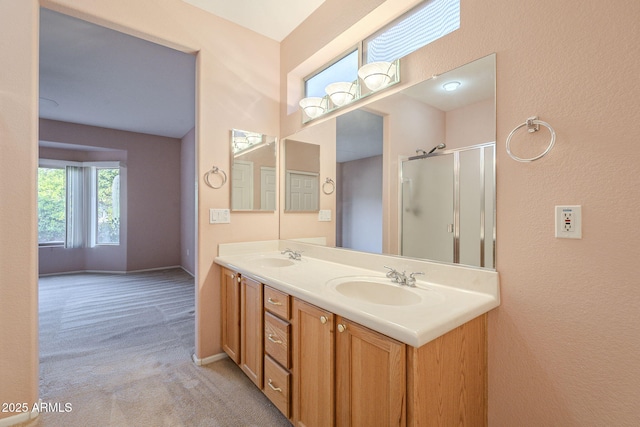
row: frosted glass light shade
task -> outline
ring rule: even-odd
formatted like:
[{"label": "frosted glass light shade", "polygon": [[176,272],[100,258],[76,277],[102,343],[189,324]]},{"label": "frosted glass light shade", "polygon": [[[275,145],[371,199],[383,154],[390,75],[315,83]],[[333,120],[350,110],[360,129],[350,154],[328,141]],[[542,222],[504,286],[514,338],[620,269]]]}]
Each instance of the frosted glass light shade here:
[{"label": "frosted glass light shade", "polygon": [[374,91],[378,90],[388,85],[395,76],[395,65],[389,62],[374,62],[364,65],[358,70],[358,74],[369,90]]},{"label": "frosted glass light shade", "polygon": [[300,100],[299,105],[310,118],[315,118],[323,114],[326,110],[326,102],[325,98],[317,97],[308,97]]},{"label": "frosted glass light shade", "polygon": [[351,82],[336,82],[328,85],[325,89],[331,100],[336,106],[341,106],[346,104],[354,100],[356,95],[356,84]]}]

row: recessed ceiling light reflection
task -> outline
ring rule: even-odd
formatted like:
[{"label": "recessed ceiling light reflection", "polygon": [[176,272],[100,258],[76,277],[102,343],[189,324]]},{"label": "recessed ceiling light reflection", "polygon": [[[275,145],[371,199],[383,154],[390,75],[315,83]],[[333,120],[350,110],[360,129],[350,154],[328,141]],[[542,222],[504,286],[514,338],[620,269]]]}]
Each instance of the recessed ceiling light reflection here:
[{"label": "recessed ceiling light reflection", "polygon": [[461,85],[461,83],[457,81],[453,81],[445,83],[443,86],[442,86],[444,90],[449,92],[454,91]]}]

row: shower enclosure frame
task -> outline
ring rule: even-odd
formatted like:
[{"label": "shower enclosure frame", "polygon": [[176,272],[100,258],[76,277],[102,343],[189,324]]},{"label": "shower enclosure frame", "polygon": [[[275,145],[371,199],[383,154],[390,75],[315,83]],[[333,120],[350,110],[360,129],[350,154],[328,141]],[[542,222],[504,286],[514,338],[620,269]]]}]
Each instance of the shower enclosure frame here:
[{"label": "shower enclosure frame", "polygon": [[[405,167],[405,162],[424,161],[430,158],[445,156],[452,156],[453,162],[452,172],[453,176],[452,228],[453,250],[452,263],[461,264],[461,218],[460,214],[461,206],[461,193],[460,180],[461,168],[460,159],[461,153],[479,150],[478,168],[480,181],[479,188],[480,206],[479,219],[480,223],[479,236],[479,264],[464,264],[484,268],[495,269],[496,239],[496,175],[495,160],[496,154],[495,141],[469,146],[444,150],[439,150],[427,155],[416,157],[400,159],[399,180],[400,201],[399,206],[400,211],[398,232],[400,256],[417,257],[406,253],[404,232],[405,212],[406,208],[405,201],[405,186],[407,182]],[[487,205],[487,185],[492,185],[493,189],[491,193],[492,201],[492,207]],[[487,214],[491,208],[492,218],[492,224],[486,224]],[[486,240],[491,238],[489,247],[487,247]],[[434,261],[451,262],[446,260],[436,260]],[[491,174],[487,182],[487,173]],[[488,154],[486,148],[492,149]],[[486,160],[491,160],[488,165]],[[413,188],[408,191],[413,192]]]}]

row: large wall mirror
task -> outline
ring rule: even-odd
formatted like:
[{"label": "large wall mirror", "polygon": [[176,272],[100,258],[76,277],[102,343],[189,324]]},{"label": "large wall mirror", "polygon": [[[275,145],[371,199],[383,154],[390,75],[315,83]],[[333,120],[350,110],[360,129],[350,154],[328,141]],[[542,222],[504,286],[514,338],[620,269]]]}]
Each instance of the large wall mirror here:
[{"label": "large wall mirror", "polygon": [[[336,188],[334,195],[321,197],[335,197],[335,236],[325,235],[328,244],[367,252],[391,254],[495,269],[495,140],[496,136],[495,81],[495,55],[492,54],[377,100],[328,120],[307,127],[287,139],[302,140],[311,133],[324,134],[323,143],[335,144],[334,166],[321,163],[323,177],[327,170],[335,170]],[[315,237],[311,231],[301,229],[294,234],[287,225],[287,215],[281,215],[281,238],[300,238]],[[437,240],[425,230],[430,221],[444,240]]]},{"label": "large wall mirror", "polygon": [[275,211],[277,204],[277,173],[276,169],[277,149],[277,141],[275,137],[253,132],[234,129],[231,133],[231,150],[232,154],[231,175],[231,203],[233,211]]},{"label": "large wall mirror", "polygon": [[319,209],[319,199],[320,147],[319,145],[298,141],[291,139],[287,139],[284,143],[285,173],[284,184],[285,182],[285,211],[300,212],[317,212]]}]

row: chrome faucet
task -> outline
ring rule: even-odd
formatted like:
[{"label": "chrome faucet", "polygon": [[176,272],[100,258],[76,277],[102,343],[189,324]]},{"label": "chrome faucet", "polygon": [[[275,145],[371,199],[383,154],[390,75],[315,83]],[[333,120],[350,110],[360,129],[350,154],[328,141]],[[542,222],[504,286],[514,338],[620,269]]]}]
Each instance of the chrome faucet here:
[{"label": "chrome faucet", "polygon": [[388,266],[383,266],[391,271],[386,272],[386,277],[392,279],[392,282],[411,287],[415,287],[416,280],[415,276],[425,274],[422,272],[416,272],[410,273],[408,277],[405,271],[400,272]]},{"label": "chrome faucet", "polygon": [[414,272],[410,274],[408,278],[407,277],[405,283],[407,286],[414,287],[415,287],[416,280],[415,275],[424,275],[424,273],[422,272]]},{"label": "chrome faucet", "polygon": [[296,251],[289,248],[286,248],[285,250],[280,253],[283,254],[288,254],[290,259],[297,260],[301,260],[301,253],[300,251]]}]

